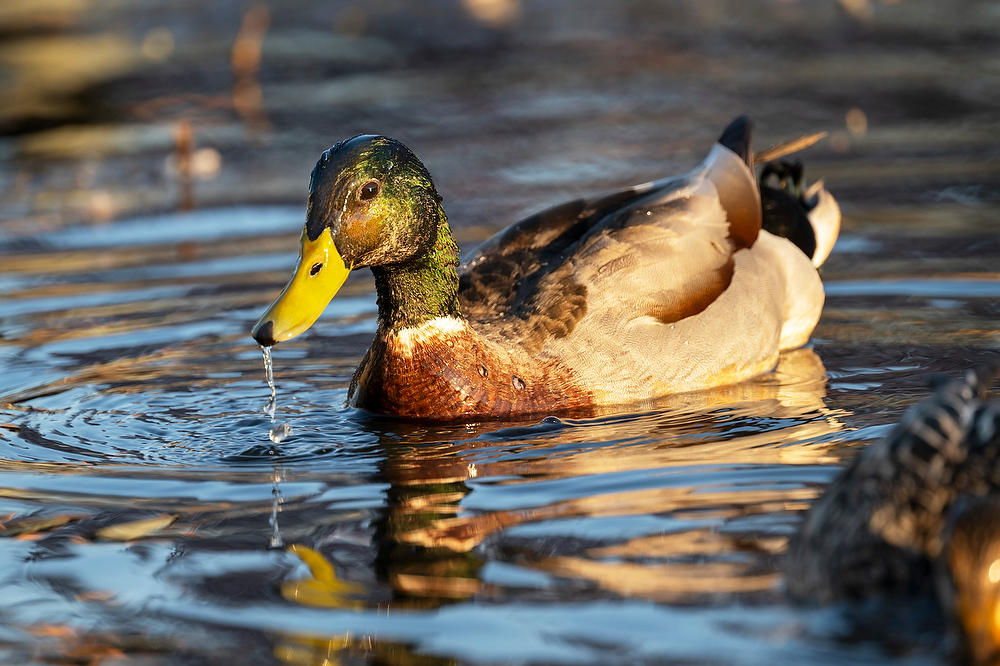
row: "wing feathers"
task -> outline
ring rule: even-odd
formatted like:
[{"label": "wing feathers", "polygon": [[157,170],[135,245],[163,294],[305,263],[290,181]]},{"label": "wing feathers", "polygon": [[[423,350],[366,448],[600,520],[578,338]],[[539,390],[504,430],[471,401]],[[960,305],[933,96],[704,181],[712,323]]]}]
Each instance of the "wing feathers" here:
[{"label": "wing feathers", "polygon": [[564,340],[579,325],[593,326],[587,313],[612,312],[622,320],[641,318],[668,325],[705,311],[733,282],[735,252],[754,245],[761,228],[760,194],[752,172],[736,152],[718,143],[700,167],[687,176],[626,189],[598,199],[570,201],[530,217],[488,239],[461,271],[460,294],[464,315],[500,336],[537,351],[546,341]]},{"label": "wing feathers", "polygon": [[755,242],[761,227],[761,205],[758,186],[750,170],[737,154],[718,143],[710,153],[705,163],[705,176],[715,187],[720,201],[728,219],[730,239],[736,249],[750,247]]}]

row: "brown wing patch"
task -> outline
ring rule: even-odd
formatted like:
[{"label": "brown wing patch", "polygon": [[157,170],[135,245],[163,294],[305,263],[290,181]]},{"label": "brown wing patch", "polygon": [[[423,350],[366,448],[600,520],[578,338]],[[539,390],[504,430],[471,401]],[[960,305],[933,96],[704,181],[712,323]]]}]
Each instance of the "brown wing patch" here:
[{"label": "brown wing patch", "polygon": [[636,264],[635,256],[629,255],[620,256],[605,263],[600,266],[597,271],[598,275],[603,277],[628,268]]},{"label": "brown wing patch", "polygon": [[503,316],[508,313],[520,282],[526,275],[538,269],[534,253],[523,249],[502,254],[490,255],[477,264],[474,270],[467,271],[461,274],[459,280],[459,301],[463,312],[467,318],[474,320]]},{"label": "brown wing patch", "polygon": [[478,316],[470,318],[479,330],[498,343],[508,344],[515,343],[531,354],[539,353],[547,340],[562,338],[570,334],[588,311],[587,286],[574,279],[571,266],[567,264],[545,277],[544,284],[537,285],[527,296],[527,300],[519,302],[504,311],[489,311],[473,310]]},{"label": "brown wing patch", "polygon": [[576,325],[587,313],[587,286],[575,280],[573,276],[573,268],[571,264],[565,264],[545,278],[545,284],[539,286],[529,300],[519,305],[514,311],[516,318],[509,321],[508,325],[519,329],[514,336],[529,354],[538,354],[548,339],[559,339],[567,336],[575,329]]},{"label": "brown wing patch", "polygon": [[671,291],[664,300],[649,309],[646,314],[665,324],[673,323],[685,318],[698,314],[703,311],[720,296],[730,284],[733,276],[734,268],[734,262],[731,257],[727,262],[714,271],[706,272],[703,280],[686,284],[683,292]]},{"label": "brown wing patch", "polygon": [[525,219],[498,233],[479,248],[476,257],[460,270],[459,298],[463,311],[469,319],[494,319],[509,313],[525,316],[524,307],[520,313],[512,312],[519,306],[528,306],[540,283],[557,266],[563,264],[579,241],[604,222],[607,216],[648,194],[648,190],[630,188],[593,200],[579,199],[555,206]]},{"label": "brown wing patch", "polygon": [[541,304],[535,308],[535,316],[540,322],[535,326],[545,332],[546,336],[561,338],[570,334],[574,329],[577,323],[587,312],[587,286],[575,281],[565,281],[558,298],[550,298],[548,304]]}]

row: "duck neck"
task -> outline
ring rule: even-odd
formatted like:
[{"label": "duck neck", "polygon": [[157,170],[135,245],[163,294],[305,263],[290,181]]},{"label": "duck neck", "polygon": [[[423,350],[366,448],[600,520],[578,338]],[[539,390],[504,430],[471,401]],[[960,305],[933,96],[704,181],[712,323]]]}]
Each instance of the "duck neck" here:
[{"label": "duck neck", "polygon": [[439,207],[440,221],[435,240],[428,251],[403,263],[372,267],[377,293],[379,327],[389,330],[417,326],[429,320],[441,317],[462,317],[458,299],[458,277],[459,251],[443,211]]}]

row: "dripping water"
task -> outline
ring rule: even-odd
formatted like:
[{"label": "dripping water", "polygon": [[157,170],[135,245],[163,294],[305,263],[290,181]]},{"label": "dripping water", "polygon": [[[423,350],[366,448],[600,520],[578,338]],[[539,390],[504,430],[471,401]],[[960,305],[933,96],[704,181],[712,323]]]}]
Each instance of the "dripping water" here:
[{"label": "dripping water", "polygon": [[289,424],[285,423],[276,424],[276,386],[274,380],[273,370],[270,347],[261,346],[266,381],[270,390],[270,396],[264,411],[270,418],[269,438],[274,444],[278,444],[285,440],[292,433],[292,429]]},{"label": "dripping water", "polygon": [[[291,427],[286,423],[276,424],[276,393],[270,347],[261,346],[266,381],[270,390],[270,396],[267,404],[264,409],[270,420],[269,437],[273,444],[279,444],[291,434]],[[275,465],[272,474],[272,505],[269,523],[272,530],[269,544],[270,548],[283,548],[283,541],[280,533],[278,517],[283,501],[280,485],[283,475],[281,468]]]},{"label": "dripping water", "polygon": [[274,381],[270,347],[261,346],[265,376],[270,392],[270,397],[264,411],[269,415],[272,423],[274,423],[276,407],[276,387]]},{"label": "dripping water", "polygon": [[269,523],[272,529],[269,546],[271,548],[282,548],[284,544],[280,532],[278,520],[278,514],[283,503],[283,498],[280,487],[280,483],[283,479],[283,472],[280,467],[274,466],[272,474],[272,508]]}]

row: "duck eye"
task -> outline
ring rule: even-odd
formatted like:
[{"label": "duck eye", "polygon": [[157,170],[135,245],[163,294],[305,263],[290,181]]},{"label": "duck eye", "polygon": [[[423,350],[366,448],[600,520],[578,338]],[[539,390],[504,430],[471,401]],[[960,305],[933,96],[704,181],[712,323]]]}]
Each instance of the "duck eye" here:
[{"label": "duck eye", "polygon": [[378,182],[373,180],[367,182],[361,187],[359,197],[362,200],[368,200],[372,199],[379,194],[380,186]]}]

